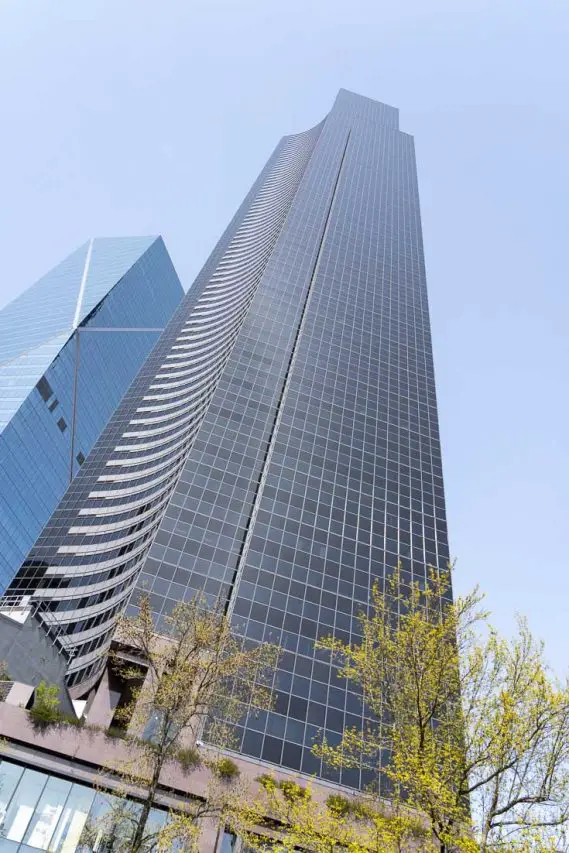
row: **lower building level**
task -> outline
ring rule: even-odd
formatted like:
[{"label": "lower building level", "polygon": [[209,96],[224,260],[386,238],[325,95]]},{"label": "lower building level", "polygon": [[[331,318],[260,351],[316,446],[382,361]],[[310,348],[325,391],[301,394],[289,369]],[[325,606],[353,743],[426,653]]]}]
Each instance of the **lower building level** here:
[{"label": "lower building level", "polygon": [[[60,723],[37,726],[28,710],[33,702],[34,688],[17,682],[0,682],[0,853],[31,853],[38,850],[53,853],[124,853],[142,807],[141,799],[118,797],[120,783],[112,769],[132,761],[137,742],[113,726],[117,702],[116,685],[105,676],[84,711],[82,724]],[[189,772],[177,761],[171,761],[163,770],[160,779],[160,790],[146,826],[151,833],[165,824],[171,811],[184,811],[190,801],[206,800],[211,778],[210,770],[203,766]],[[258,776],[270,773],[277,782],[292,781],[306,785],[310,780],[313,794],[322,801],[338,787],[305,778],[286,770],[277,770],[268,764],[231,753],[242,783],[253,792],[258,788]],[[248,853],[249,848],[214,818],[201,822],[200,853]],[[175,843],[170,850],[179,851],[187,848]],[[125,819],[114,820],[119,811]]]}]

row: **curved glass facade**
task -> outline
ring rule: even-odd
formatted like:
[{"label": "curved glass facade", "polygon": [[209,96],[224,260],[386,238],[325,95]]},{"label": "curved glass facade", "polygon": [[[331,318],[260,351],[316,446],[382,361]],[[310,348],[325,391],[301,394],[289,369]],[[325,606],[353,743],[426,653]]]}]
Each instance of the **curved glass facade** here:
[{"label": "curved glass facade", "polygon": [[320,127],[282,141],[147,363],[115,416],[9,589],[11,597],[32,594],[42,608],[43,618],[71,658],[68,685],[83,690],[99,676],[117,619],[133,591],[149,547],[240,333],[283,227],[306,166],[320,132]]},{"label": "curved glass facade", "polygon": [[357,613],[368,604],[371,586],[401,561],[404,578],[425,581],[428,566],[447,566],[448,546],[429,318],[413,139],[398,129],[398,110],[342,90],[328,116],[316,129],[282,140],[31,554],[30,562],[17,579],[16,591],[31,592],[49,608],[44,618],[57,626],[76,650],[68,672],[72,688],[85,691],[100,673],[117,614],[126,606],[134,589],[149,592],[156,619],[163,619],[178,601],[191,599],[198,591],[224,598],[236,626],[250,641],[272,640],[285,649],[276,679],[278,700],[272,713],[251,713],[239,729],[243,754],[358,788],[371,780],[355,769],[340,774],[320,765],[310,750],[319,730],[334,744],[345,726],[366,724],[361,699],[314,648],[314,639],[331,634],[346,641],[358,637]]},{"label": "curved glass facade", "polygon": [[84,245],[0,313],[0,593],[8,586],[143,363],[184,294],[161,238],[152,238],[95,239]]}]

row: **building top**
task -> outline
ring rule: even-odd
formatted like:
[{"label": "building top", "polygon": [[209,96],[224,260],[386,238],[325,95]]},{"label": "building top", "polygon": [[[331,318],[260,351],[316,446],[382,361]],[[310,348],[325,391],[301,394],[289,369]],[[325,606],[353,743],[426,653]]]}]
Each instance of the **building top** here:
[{"label": "building top", "polygon": [[399,130],[399,109],[394,107],[367,97],[358,94],[342,88],[336,97],[335,107],[344,108],[348,110],[352,121],[360,119],[368,118],[385,125],[395,130]]}]

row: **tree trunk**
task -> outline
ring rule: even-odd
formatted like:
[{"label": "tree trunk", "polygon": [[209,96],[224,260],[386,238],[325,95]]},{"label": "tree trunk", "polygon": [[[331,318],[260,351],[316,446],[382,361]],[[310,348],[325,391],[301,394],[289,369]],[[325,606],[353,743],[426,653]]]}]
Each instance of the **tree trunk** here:
[{"label": "tree trunk", "polygon": [[144,830],[152,807],[154,803],[163,761],[160,756],[156,763],[148,790],[147,796],[143,804],[143,807],[139,817],[134,837],[131,844],[131,853],[139,853],[144,839]]},{"label": "tree trunk", "polygon": [[497,775],[494,781],[494,786],[492,794],[492,798],[482,829],[480,843],[480,853],[484,853],[488,850],[488,845],[492,824],[493,814],[497,807],[499,799],[501,776]]}]

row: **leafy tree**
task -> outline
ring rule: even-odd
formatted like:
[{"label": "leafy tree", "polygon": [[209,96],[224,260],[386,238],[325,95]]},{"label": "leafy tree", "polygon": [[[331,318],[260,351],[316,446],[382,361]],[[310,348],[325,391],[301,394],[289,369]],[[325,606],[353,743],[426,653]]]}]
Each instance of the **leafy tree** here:
[{"label": "leafy tree", "polygon": [[[148,599],[144,597],[140,602],[138,615],[123,619],[116,634],[121,646],[138,652],[139,659],[148,669],[143,685],[135,690],[132,702],[120,712],[135,742],[134,759],[127,766],[115,769],[112,774],[120,779],[123,798],[134,789],[142,792],[142,808],[133,812],[120,803],[121,815],[116,814],[118,806],[113,806],[108,820],[133,823],[132,840],[120,849],[134,852],[165,849],[175,840],[185,851],[197,850],[200,822],[206,818],[221,818],[237,806],[240,796],[237,767],[213,749],[198,750],[198,742],[205,730],[208,742],[219,748],[231,746],[235,724],[251,704],[258,709],[270,709],[272,696],[269,687],[278,658],[278,648],[265,644],[249,647],[234,635],[227,617],[220,606],[210,608],[200,599],[177,605],[160,633],[155,626]],[[186,810],[171,814],[163,827],[148,827],[148,817],[164,785],[161,775],[174,761],[180,761],[185,772],[191,772],[202,764],[209,766],[211,780],[207,798],[189,802]],[[114,661],[126,679],[140,682],[140,665],[125,663],[118,654]]]},{"label": "leafy tree", "polygon": [[226,780],[234,780],[241,774],[236,763],[227,757],[221,757],[215,761],[210,761],[209,765],[211,770],[218,778]]},{"label": "leafy tree", "polygon": [[30,712],[34,722],[47,725],[57,722],[61,719],[61,714],[59,710],[60,703],[59,694],[59,688],[55,685],[51,685],[44,681],[41,681],[34,691],[34,703]]},{"label": "leafy tree", "polygon": [[315,751],[335,767],[365,766],[379,772],[377,755],[390,756],[382,770],[394,793],[394,800],[411,814],[420,815],[428,834],[420,849],[427,851],[566,851],[569,818],[569,688],[553,679],[544,660],[543,646],[533,638],[525,621],[520,619],[516,636],[510,641],[500,638],[490,625],[477,590],[451,603],[449,573],[431,571],[427,583],[405,585],[399,569],[381,587],[375,586],[369,614],[359,616],[361,640],[350,645],[330,638],[317,644],[328,651],[339,665],[339,675],[357,684],[376,722],[365,730],[348,729],[337,747],[324,742]]}]

